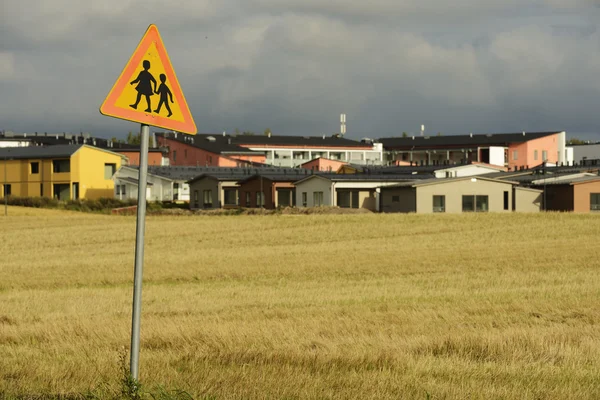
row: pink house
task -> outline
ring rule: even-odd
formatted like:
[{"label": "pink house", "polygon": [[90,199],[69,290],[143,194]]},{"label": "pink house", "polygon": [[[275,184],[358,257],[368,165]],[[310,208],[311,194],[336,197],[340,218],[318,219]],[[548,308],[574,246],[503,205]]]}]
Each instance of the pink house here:
[{"label": "pink house", "polygon": [[306,169],[317,171],[331,172],[335,172],[342,166],[348,164],[347,162],[337,160],[333,160],[325,158],[317,158],[304,163],[299,167]]}]

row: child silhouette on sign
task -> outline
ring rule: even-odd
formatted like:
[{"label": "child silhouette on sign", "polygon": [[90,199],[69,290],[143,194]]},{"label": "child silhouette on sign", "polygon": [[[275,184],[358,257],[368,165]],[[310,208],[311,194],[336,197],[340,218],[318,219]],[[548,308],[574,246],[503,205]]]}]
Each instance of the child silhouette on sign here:
[{"label": "child silhouette on sign", "polygon": [[[130,105],[131,108],[136,109],[141,99],[142,95],[146,97],[147,107],[146,112],[151,112],[151,106],[150,97],[156,89],[157,83],[155,79],[152,74],[148,71],[150,68],[150,62],[147,60],[143,60],[143,66],[144,70],[139,73],[137,78],[129,84],[133,85],[137,83],[136,89],[137,93],[137,98],[135,104]],[[151,83],[155,84],[153,88]]]},{"label": "child silhouette on sign", "polygon": [[160,95],[160,100],[157,109],[153,112],[159,113],[163,104],[164,104],[168,112],[168,117],[172,116],[172,112],[169,105],[169,98],[171,103],[174,103],[172,93],[167,85],[165,84],[166,80],[166,74],[160,74],[160,79],[161,83],[159,87],[155,93]]}]

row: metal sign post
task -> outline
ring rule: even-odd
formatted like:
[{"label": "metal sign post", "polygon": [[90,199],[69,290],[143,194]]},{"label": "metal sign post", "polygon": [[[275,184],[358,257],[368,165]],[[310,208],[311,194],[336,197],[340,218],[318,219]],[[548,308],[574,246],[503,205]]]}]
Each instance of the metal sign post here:
[{"label": "metal sign post", "polygon": [[134,281],[132,321],[131,346],[130,359],[130,373],[133,379],[138,380],[139,374],[140,329],[141,317],[142,280],[143,272],[144,248],[145,219],[146,213],[146,198],[148,155],[149,129],[149,125],[141,124],[141,139],[140,158],[138,188],[138,201],[137,210],[136,235]]},{"label": "metal sign post", "polygon": [[150,25],[113,87],[100,107],[100,112],[104,115],[140,123],[140,132],[141,138],[138,189],[133,304],[130,363],[130,371],[132,379],[139,380],[139,362],[142,284],[144,249],[149,133],[149,125],[194,135],[198,131],[172,66],[158,29],[155,25]]},{"label": "metal sign post", "polygon": [[[7,155],[5,155],[4,162],[4,179],[3,192],[4,202],[5,216],[7,216]],[[8,149],[7,152],[8,154]]]}]

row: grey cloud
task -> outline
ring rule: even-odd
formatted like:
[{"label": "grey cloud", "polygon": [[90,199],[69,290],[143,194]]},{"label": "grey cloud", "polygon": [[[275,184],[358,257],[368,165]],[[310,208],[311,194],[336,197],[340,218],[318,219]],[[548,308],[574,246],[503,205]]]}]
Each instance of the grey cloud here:
[{"label": "grey cloud", "polygon": [[200,131],[246,129],[261,131],[267,127],[280,134],[329,134],[338,130],[338,113],[347,112],[349,137],[382,136],[417,129],[423,122],[430,131],[449,133],[550,129],[586,132],[597,131],[600,120],[594,106],[600,93],[597,72],[600,68],[600,11],[591,0],[512,0],[458,0],[450,4],[440,1],[279,1],[271,0],[174,2],[128,1],[83,2],[27,0],[9,3],[0,32],[0,91],[12,95],[0,98],[0,128],[21,131],[89,131],[105,137],[138,129],[135,124],[99,116],[98,108],[149,23],[157,22]]}]

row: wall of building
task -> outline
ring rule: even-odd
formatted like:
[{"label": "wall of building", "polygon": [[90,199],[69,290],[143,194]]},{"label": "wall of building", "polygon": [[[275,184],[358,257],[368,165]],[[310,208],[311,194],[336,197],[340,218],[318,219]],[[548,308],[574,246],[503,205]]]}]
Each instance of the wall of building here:
[{"label": "wall of building", "polygon": [[[140,160],[140,151],[127,151],[116,149],[112,150],[119,153],[127,157],[127,161],[126,165],[139,166]],[[163,165],[162,159],[163,159],[161,152],[153,151],[149,151],[148,156],[148,166],[159,166]]]},{"label": "wall of building", "polygon": [[600,142],[599,144],[579,145],[570,146],[569,149],[572,149],[573,153],[573,157],[575,162],[580,163],[582,160],[587,159],[591,160],[594,159],[600,159]]},{"label": "wall of building", "polygon": [[[240,198],[240,205],[243,207],[252,208],[259,207],[257,200],[257,195],[261,190],[261,184],[264,195],[264,208],[271,209],[275,209],[275,204],[273,196],[273,190],[272,183],[269,179],[262,177],[264,178],[256,178],[240,184],[239,194]],[[250,193],[250,201],[246,202],[246,193]]]},{"label": "wall of building", "polygon": [[434,172],[436,178],[457,177],[463,177],[493,173],[499,172],[499,169],[487,167],[485,165],[469,164],[470,165],[458,166],[453,168],[449,168],[439,167],[444,168]]},{"label": "wall of building", "polygon": [[[512,209],[512,184],[508,183],[488,181],[481,179],[474,178],[469,179],[441,182],[439,184],[419,186],[417,188],[417,213],[433,213],[433,195],[445,195],[445,213],[462,213],[462,195],[476,195],[488,196],[488,212],[510,212]],[[504,210],[504,192],[508,192],[508,209]]]},{"label": "wall of building", "polygon": [[545,193],[542,198],[542,209],[550,211],[573,211],[574,207],[574,186],[567,184],[562,185],[555,185],[537,186],[538,189],[545,190]]},{"label": "wall of building", "polygon": [[[547,151],[547,162],[555,164],[559,162],[559,145],[560,133],[551,135],[536,139],[531,140],[521,143],[511,144],[509,147],[508,159],[509,167],[514,170],[515,167],[521,168],[532,167],[542,164],[544,162],[543,155],[543,150]],[[518,152],[517,160],[514,160],[514,151]],[[535,157],[535,153],[536,149],[538,156],[536,161]],[[527,139],[526,134],[523,138]]]},{"label": "wall of building", "polygon": [[[391,213],[393,212],[404,213],[416,212],[416,189],[410,186],[398,187],[382,189],[380,194],[381,210],[382,212]],[[399,201],[394,203],[393,199],[397,196]]]},{"label": "wall of building", "polygon": [[336,172],[339,168],[348,163],[344,162],[335,160],[331,160],[323,158],[317,158],[302,165],[301,167],[305,169],[317,171]]},{"label": "wall of building", "polygon": [[590,213],[590,193],[600,193],[600,181],[594,181],[596,182],[580,183],[573,185],[574,193],[574,206],[573,211],[579,213]]},{"label": "wall of building", "polygon": [[332,183],[330,180],[318,177],[313,177],[302,182],[296,185],[296,203],[298,207],[303,207],[302,196],[303,191],[307,194],[307,203],[306,207],[315,207],[314,200],[314,192],[323,192],[323,206],[333,206],[332,191]]},{"label": "wall of building", "polygon": [[187,166],[209,166],[232,167],[237,167],[241,165],[236,160],[264,163],[266,158],[263,154],[251,155],[237,155],[233,154],[224,156],[204,150],[189,144],[159,136],[157,139],[159,146],[169,147],[168,157],[170,165]]},{"label": "wall of building", "polygon": [[[219,184],[218,180],[210,177],[205,177],[194,182],[190,184],[190,209],[219,208],[220,195]],[[204,202],[204,190],[210,190],[212,195],[212,199],[213,201],[211,207],[205,207]]]},{"label": "wall of building", "polygon": [[[106,180],[104,173],[104,168],[106,163],[114,164],[117,172],[121,166],[122,159],[121,155],[116,154],[90,147],[83,146],[71,158],[71,183],[75,182],[79,182],[79,198],[94,199],[105,197],[111,198],[114,197],[114,182],[111,176]],[[74,195],[71,188],[71,196]]]},{"label": "wall of building", "polygon": [[539,212],[542,204],[542,200],[543,192],[539,190],[535,190],[524,188],[516,187],[514,193],[514,199],[515,207],[514,211],[519,212]]}]

